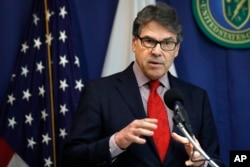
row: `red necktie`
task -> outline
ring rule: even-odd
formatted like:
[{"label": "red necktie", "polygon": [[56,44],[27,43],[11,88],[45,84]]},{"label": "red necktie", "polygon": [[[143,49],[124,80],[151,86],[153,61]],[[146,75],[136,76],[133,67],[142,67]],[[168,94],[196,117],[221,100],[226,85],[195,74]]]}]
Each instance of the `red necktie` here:
[{"label": "red necktie", "polygon": [[148,117],[151,118],[157,118],[158,120],[157,128],[154,132],[153,139],[155,144],[158,151],[159,156],[161,160],[162,163],[164,159],[169,146],[170,138],[170,130],[168,120],[167,112],[164,104],[163,101],[157,92],[157,89],[160,84],[159,80],[154,80],[149,82],[150,90],[150,94],[148,100]]}]

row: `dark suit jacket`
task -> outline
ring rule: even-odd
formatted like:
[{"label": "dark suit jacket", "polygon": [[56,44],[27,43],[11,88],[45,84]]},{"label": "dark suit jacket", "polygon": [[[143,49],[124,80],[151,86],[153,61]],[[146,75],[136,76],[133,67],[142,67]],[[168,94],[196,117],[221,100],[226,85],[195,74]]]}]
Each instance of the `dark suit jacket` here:
[{"label": "dark suit jacket", "polygon": [[[109,140],[112,135],[123,128],[135,119],[141,119],[146,117],[136,79],[132,69],[132,63],[126,70],[111,76],[92,81],[85,85],[73,123],[72,133],[67,143],[64,148],[64,153],[63,164],[68,167],[80,166],[83,167],[94,167],[98,166],[107,167],[115,166],[120,167],[183,167],[188,157],[184,149],[183,145],[172,140],[164,164],[161,164],[151,137],[146,137],[147,142],[143,145],[135,144],[130,145],[124,152],[112,160],[109,151]],[[179,89],[182,93],[184,97],[184,106],[187,112],[195,135],[205,152],[212,158],[218,159],[219,148],[216,129],[207,94],[204,90],[174,77],[169,72],[170,87]],[[182,135],[175,126],[174,131]]]}]

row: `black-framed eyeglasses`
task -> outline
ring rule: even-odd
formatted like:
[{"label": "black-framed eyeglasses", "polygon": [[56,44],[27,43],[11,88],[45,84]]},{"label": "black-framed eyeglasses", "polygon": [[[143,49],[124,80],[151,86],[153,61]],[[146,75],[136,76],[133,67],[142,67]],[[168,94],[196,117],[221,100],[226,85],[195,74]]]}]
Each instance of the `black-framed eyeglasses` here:
[{"label": "black-framed eyeglasses", "polygon": [[138,35],[136,36],[139,40],[140,38],[141,44],[142,46],[148,48],[155,48],[158,43],[159,43],[162,50],[167,51],[171,51],[175,49],[177,44],[180,42],[175,42],[167,40],[162,41],[158,41],[153,39],[149,37],[142,38]]}]

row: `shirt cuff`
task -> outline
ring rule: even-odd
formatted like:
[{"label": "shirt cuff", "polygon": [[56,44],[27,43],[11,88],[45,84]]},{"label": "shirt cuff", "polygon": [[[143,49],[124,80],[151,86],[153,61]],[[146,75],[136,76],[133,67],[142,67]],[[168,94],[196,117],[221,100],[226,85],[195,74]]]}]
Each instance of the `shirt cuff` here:
[{"label": "shirt cuff", "polygon": [[115,142],[115,134],[111,136],[109,142],[109,148],[112,159],[113,158],[117,156],[123,152],[124,152],[124,150],[120,149]]}]

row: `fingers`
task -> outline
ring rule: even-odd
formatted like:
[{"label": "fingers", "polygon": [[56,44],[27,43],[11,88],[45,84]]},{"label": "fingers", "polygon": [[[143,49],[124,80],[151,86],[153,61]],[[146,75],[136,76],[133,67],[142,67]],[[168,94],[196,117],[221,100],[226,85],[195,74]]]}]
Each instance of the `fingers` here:
[{"label": "fingers", "polygon": [[192,153],[193,149],[193,146],[186,137],[183,137],[175,133],[172,133],[172,138],[178,142],[183,144],[187,153],[189,156],[190,157]]},{"label": "fingers", "polygon": [[131,143],[143,144],[147,141],[142,137],[145,136],[152,136],[154,133],[154,131],[157,127],[157,119],[145,118],[146,119],[136,120],[135,120],[132,122],[127,126],[120,131],[115,135],[115,141],[118,146],[123,149],[127,148]]},{"label": "fingers", "polygon": [[191,158],[185,162],[185,165],[188,166],[195,166],[193,167],[197,166],[201,166],[206,162],[202,159],[204,159],[198,151],[194,151],[194,153],[192,157],[193,158]]},{"label": "fingers", "polygon": [[[193,147],[194,147],[189,141],[186,137],[183,137],[175,133],[172,133],[172,138],[178,142],[184,144],[185,149],[190,158],[185,163],[186,166],[199,166],[203,165],[205,161],[204,162],[203,158],[198,151],[194,151]],[[197,139],[195,139],[195,142],[199,145],[200,145]]]},{"label": "fingers", "polygon": [[129,126],[131,131],[137,136],[151,136],[153,135],[153,131],[157,128],[157,119],[156,119],[144,118],[146,119],[138,120],[134,120]]},{"label": "fingers", "polygon": [[178,142],[184,144],[188,144],[189,142],[189,140],[185,137],[183,137],[173,132],[172,134],[172,138]]},{"label": "fingers", "polygon": [[[146,118],[141,120],[136,120],[133,122],[137,129],[147,130],[151,131],[151,132],[157,128],[157,121],[158,123],[157,119]],[[141,135],[143,135],[142,133]]]}]

